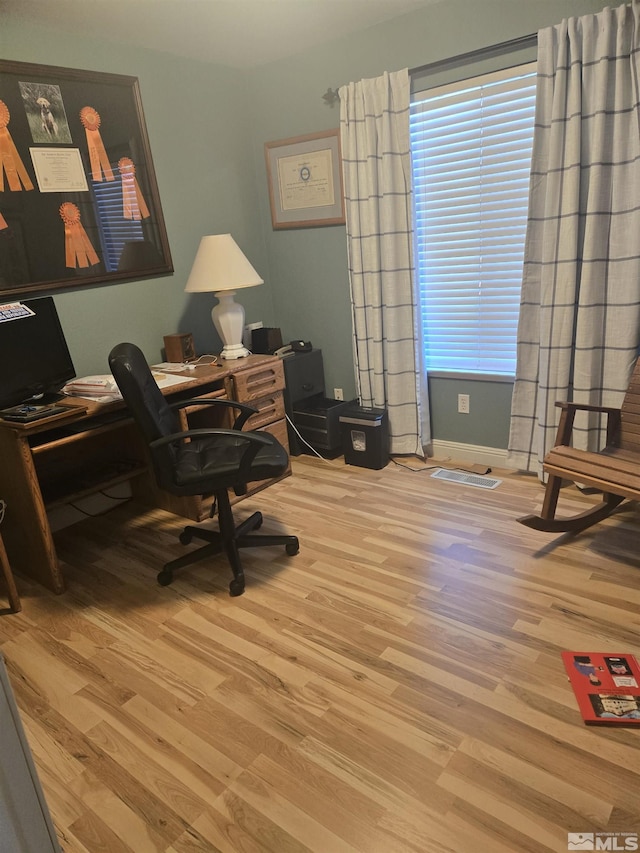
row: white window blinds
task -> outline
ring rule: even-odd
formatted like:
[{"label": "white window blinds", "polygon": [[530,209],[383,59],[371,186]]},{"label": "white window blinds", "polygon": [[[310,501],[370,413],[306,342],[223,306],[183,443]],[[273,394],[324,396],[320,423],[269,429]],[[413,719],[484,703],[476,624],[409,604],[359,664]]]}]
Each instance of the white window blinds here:
[{"label": "white window blinds", "polygon": [[535,103],[535,62],[413,95],[410,130],[413,168],[417,264],[425,361],[429,370],[512,376],[515,371],[516,341],[526,224]]}]

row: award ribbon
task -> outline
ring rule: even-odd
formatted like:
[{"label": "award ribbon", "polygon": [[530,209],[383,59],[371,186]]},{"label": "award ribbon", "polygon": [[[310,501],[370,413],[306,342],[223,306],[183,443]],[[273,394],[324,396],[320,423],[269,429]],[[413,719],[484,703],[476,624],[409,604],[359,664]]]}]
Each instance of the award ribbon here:
[{"label": "award ribbon", "polygon": [[135,174],[135,166],[132,160],[127,157],[122,157],[117,164],[122,177],[123,217],[127,219],[140,220],[149,216],[149,211],[140,190]]},{"label": "award ribbon", "polygon": [[111,181],[115,180],[113,173],[99,130],[101,122],[100,116],[94,108],[89,106],[84,106],[80,112],[80,120],[85,128],[89,153],[90,163],[92,171],[92,179],[97,182],[101,182],[103,172],[107,181]]},{"label": "award ribbon", "polygon": [[80,221],[80,213],[78,207],[70,202],[65,202],[60,207],[59,211],[65,227],[65,250],[66,264],[67,268],[85,267],[99,263],[100,261]]},{"label": "award ribbon", "polygon": [[0,191],[4,191],[4,183],[3,172],[6,173],[9,189],[13,191],[18,191],[22,190],[21,181],[27,191],[34,188],[10,134],[7,127],[10,121],[10,111],[4,102],[0,100]]}]

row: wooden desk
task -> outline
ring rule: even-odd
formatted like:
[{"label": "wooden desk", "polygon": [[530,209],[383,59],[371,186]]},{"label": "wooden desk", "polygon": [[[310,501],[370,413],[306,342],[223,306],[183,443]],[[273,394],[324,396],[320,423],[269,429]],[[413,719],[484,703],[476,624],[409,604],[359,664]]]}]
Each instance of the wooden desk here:
[{"label": "wooden desk", "polygon": [[[149,505],[161,507],[189,519],[200,521],[207,517],[209,507],[201,498],[177,497],[158,489],[149,467],[146,447],[123,402],[99,403],[85,399],[69,398],[65,403],[71,411],[67,414],[25,424],[16,424],[0,420],[0,494],[8,503],[2,533],[11,565],[16,570],[38,581],[56,593],[62,593],[65,587],[47,514],[48,510],[77,500],[126,480],[131,480],[134,498]],[[196,397],[221,397],[249,403],[259,411],[250,418],[245,429],[267,429],[288,449],[286,422],[283,396],[284,374],[281,360],[269,355],[256,355],[223,363],[223,367],[205,366],[179,374],[185,381],[162,391],[171,401]],[[202,427],[228,424],[213,420],[212,407],[193,406],[182,413],[183,426]],[[270,480],[252,485],[249,495],[271,484]]]}]

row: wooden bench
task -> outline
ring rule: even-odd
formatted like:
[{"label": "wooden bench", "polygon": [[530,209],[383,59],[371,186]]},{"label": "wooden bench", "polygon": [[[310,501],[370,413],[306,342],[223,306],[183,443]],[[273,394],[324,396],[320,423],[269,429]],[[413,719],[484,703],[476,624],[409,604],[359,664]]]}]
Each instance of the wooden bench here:
[{"label": "wooden bench", "polygon": [[[563,402],[555,404],[562,408],[555,445],[544,457],[543,470],[549,475],[546,487],[541,515],[529,515],[519,518],[519,522],[533,529],[550,532],[574,532],[582,530],[605,518],[625,499],[640,500],[640,357],[636,363],[621,409]],[[576,411],[598,412],[607,414],[606,447],[598,452],[579,450],[571,446],[571,438]],[[563,481],[578,482],[603,493],[602,501],[588,511],[566,518],[555,518],[560,489]]]}]

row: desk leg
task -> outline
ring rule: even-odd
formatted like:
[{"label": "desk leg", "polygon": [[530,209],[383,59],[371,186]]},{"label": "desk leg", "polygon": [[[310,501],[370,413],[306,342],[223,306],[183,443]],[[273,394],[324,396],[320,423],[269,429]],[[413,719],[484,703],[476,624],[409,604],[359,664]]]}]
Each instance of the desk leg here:
[{"label": "desk leg", "polygon": [[0,458],[2,462],[0,469],[0,493],[7,505],[2,531],[2,537],[13,568],[40,583],[55,593],[63,593],[64,584],[30,446],[27,439],[11,429],[1,428],[0,433]]},{"label": "desk leg", "polygon": [[19,612],[22,608],[12,571],[10,566],[4,544],[0,535],[0,565],[5,581],[10,607],[13,612]]}]

